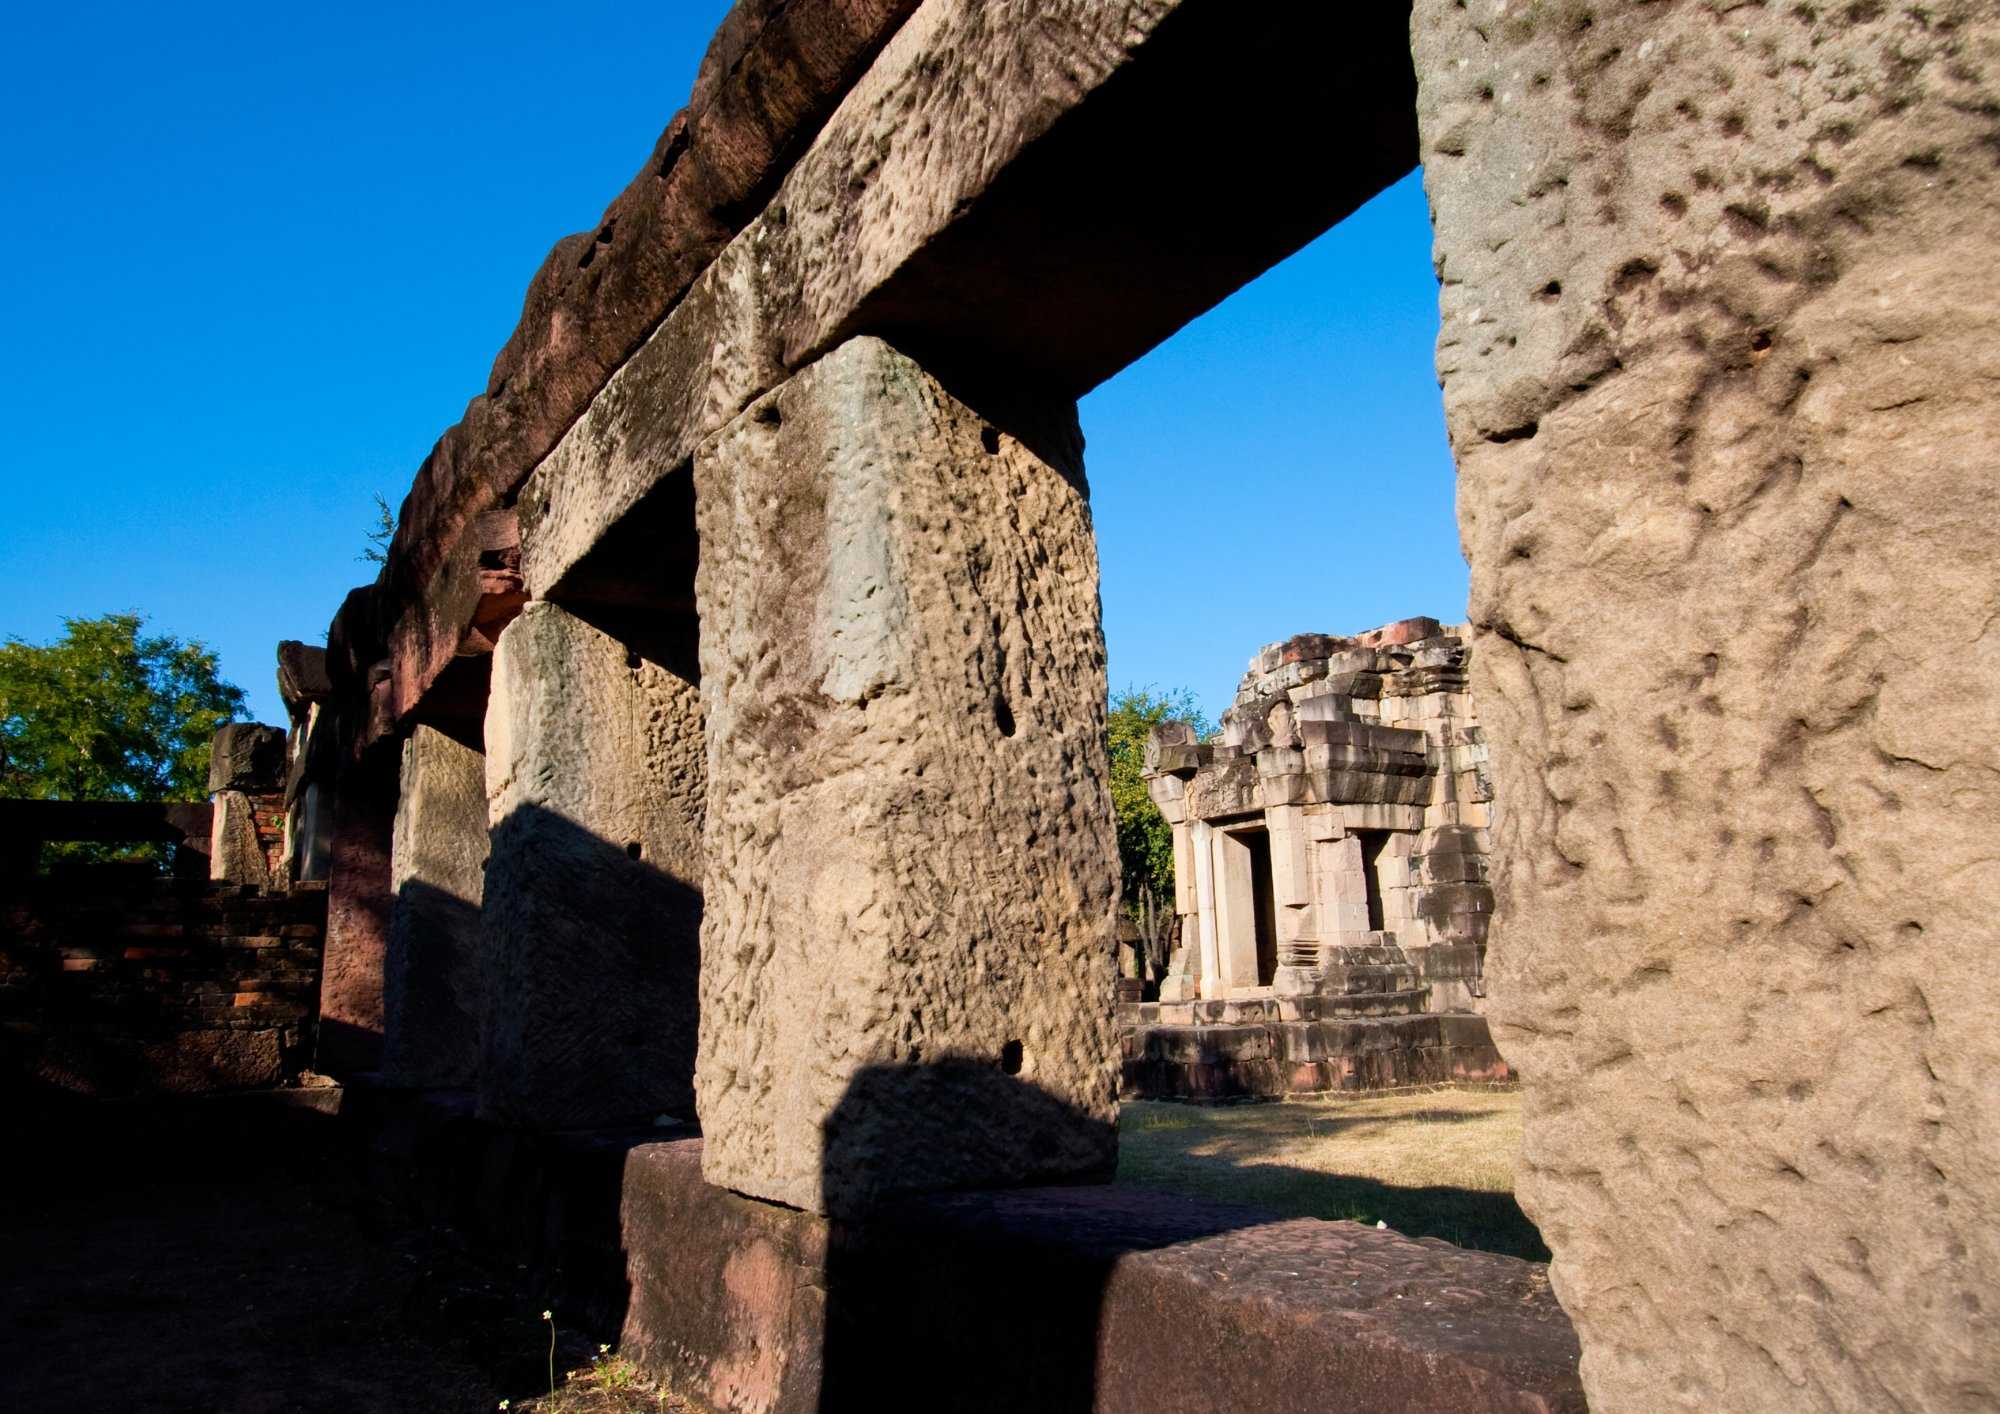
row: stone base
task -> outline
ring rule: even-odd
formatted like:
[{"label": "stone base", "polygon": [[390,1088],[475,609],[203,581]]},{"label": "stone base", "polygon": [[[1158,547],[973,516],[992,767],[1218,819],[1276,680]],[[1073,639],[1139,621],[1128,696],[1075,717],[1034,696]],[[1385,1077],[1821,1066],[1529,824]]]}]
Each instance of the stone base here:
[{"label": "stone base", "polygon": [[366,1137],[377,1172],[431,1218],[453,1221],[493,1261],[536,1271],[564,1324],[589,1328],[703,1408],[776,1414],[825,1410],[1119,1411],[1324,1408],[1583,1411],[1575,1340],[1540,1265],[1345,1223],[1299,1220],[1112,1185],[985,1191],[902,1201],[857,1224],[756,1201],[702,1182],[700,1139],[508,1133],[474,1121],[469,1100],[351,1094],[341,1119]]},{"label": "stone base", "polygon": [[1503,1083],[1516,1078],[1492,1042],[1485,1017],[1472,1013],[1409,1012],[1411,993],[1385,993],[1378,996],[1296,997],[1122,1006],[1117,1010],[1122,1062],[1121,1093],[1127,1099],[1228,1100],[1419,1087],[1447,1083]]}]

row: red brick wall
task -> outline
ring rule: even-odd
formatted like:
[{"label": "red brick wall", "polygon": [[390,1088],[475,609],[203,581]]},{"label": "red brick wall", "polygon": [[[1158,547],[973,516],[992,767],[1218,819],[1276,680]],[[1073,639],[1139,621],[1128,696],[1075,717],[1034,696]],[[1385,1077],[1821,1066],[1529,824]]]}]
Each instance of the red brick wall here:
[{"label": "red brick wall", "polygon": [[285,892],[104,870],[15,882],[0,900],[0,1086],[99,1096],[264,1088],[296,1081],[311,1054],[326,916],[325,885],[301,884]]}]

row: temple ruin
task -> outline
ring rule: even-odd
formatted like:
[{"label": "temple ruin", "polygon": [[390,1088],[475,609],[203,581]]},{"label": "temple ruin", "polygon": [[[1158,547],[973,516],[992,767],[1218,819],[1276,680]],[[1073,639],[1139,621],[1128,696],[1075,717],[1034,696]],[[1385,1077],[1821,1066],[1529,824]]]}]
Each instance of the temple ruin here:
[{"label": "temple ruin", "polygon": [[1488,882],[1493,795],[1485,744],[1467,686],[1470,651],[1465,631],[1417,617],[1347,638],[1309,633],[1266,647],[1252,659],[1215,742],[1203,742],[1181,721],[1155,727],[1146,748],[1148,791],[1172,828],[1179,939],[1155,1003],[1120,1004],[1122,1079],[1128,1095],[1218,1098],[1510,1078],[1480,1013],[1492,892]]},{"label": "temple ruin", "polygon": [[[1991,1326],[2000,1281],[1992,652],[2000,29],[1992,8],[1417,0],[1408,6],[1241,6],[1219,0],[744,0],[725,20],[686,107],[594,229],[557,244],[486,387],[415,474],[386,565],[337,608],[320,683],[300,684],[286,828],[295,868],[325,873],[328,907],[317,1064],[503,1165],[537,1158],[578,1180],[488,1183],[557,1249],[629,1293],[627,1345],[718,1408],[805,1409],[843,1387],[892,1330],[920,1350],[1042,1319],[1016,1346],[1072,1350],[1060,1384],[989,1360],[993,1407],[1157,1408],[1159,1369],[1216,1406],[1275,1405],[1293,1390],[1409,1407],[1579,1408],[1564,1318],[1544,1285],[1387,1233],[1117,1208],[1103,644],[1076,398],[1422,162],[1440,280],[1439,372],[1470,570],[1470,686],[1494,751],[1487,818],[1475,744],[1415,773],[1414,728],[1262,688],[1232,716],[1232,750],[1161,743],[1185,810],[1199,936],[1175,986],[1320,994],[1375,933],[1452,1004],[1479,1005],[1527,1087],[1520,1196],[1553,1252],[1594,1408],[1978,1408],[1996,1397]],[[941,1234],[1007,1262],[1116,1232],[1123,1254],[1086,1306],[1041,1309],[1061,1281],[934,1288],[913,1281]],[[605,1150],[563,1134],[699,1117],[703,1133],[623,1149],[598,1223],[576,1214]],[[1271,850],[1267,928],[1234,886]]]}]

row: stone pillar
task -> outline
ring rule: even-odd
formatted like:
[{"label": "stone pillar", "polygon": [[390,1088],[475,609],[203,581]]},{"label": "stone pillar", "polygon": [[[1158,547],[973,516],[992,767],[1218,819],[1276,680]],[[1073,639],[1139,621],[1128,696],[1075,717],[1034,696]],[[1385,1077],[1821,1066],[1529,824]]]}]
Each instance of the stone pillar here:
[{"label": "stone pillar", "polygon": [[1102,740],[1104,673],[1095,559],[1073,407],[1067,403],[974,409],[889,344],[866,337],[845,343],[739,417],[695,457],[703,695],[708,707],[710,899],[704,932],[699,1097],[709,1181],[816,1211],[852,1213],[891,1193],[1108,1177],[1115,1161],[1115,1042],[1111,1028],[1116,858]]},{"label": "stone pillar", "polygon": [[1217,894],[1214,864],[1214,841],[1217,831],[1205,821],[1196,821],[1190,828],[1198,919],[1199,966],[1196,979],[1199,998],[1212,999],[1221,996],[1223,988],[1217,920]]},{"label": "stone pillar", "polygon": [[497,1122],[549,1129],[649,1122],[660,1114],[691,1115],[702,873],[700,839],[703,786],[700,701],[695,685],[552,603],[533,603],[504,630],[495,649],[486,730],[486,782],[491,838],[481,922],[486,1011],[478,1089],[480,1114]]},{"label": "stone pillar", "polygon": [[320,1024],[315,1068],[336,1076],[375,1069],[380,1063],[384,1024],[383,979],[393,898],[390,859],[397,795],[394,771],[373,755],[344,773],[335,790],[328,874],[328,918],[321,986]]},{"label": "stone pillar", "polygon": [[2000,11],[1990,4],[1509,7],[1418,0],[1413,15],[1423,165],[1441,284],[1439,367],[1471,578],[1472,688],[1494,747],[1496,895],[1489,1006],[1495,1039],[1526,1080],[1518,1194],[1554,1253],[1552,1280],[1582,1339],[1582,1377],[1594,1411],[1973,1409],[1995,1399],[1995,1294],[2000,1288],[2000,974],[1993,906],[2000,819],[1999,499],[1993,493],[2000,371]]},{"label": "stone pillar", "polygon": [[385,965],[383,1078],[389,1084],[413,1087],[465,1087],[477,1076],[483,979],[479,965],[480,909],[489,846],[484,755],[422,724],[403,743],[391,866],[394,903]]},{"label": "stone pillar", "polygon": [[282,729],[255,723],[229,723],[216,730],[211,749],[208,787],[213,806],[209,861],[211,878],[215,881],[268,887],[285,882],[282,865],[284,821],[283,793],[286,763],[286,734]]}]

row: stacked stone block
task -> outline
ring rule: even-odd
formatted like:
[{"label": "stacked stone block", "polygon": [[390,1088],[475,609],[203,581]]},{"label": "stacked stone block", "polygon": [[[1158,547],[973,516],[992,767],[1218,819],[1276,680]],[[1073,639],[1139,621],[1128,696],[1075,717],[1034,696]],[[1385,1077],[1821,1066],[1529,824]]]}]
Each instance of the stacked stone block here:
[{"label": "stacked stone block", "polygon": [[1462,631],[1411,618],[1351,638],[1309,633],[1265,648],[1253,658],[1215,741],[1201,743],[1184,723],[1162,723],[1149,740],[1146,766],[1151,794],[1173,828],[1181,939],[1155,1005],[1120,1005],[1121,1047],[1126,1093],[1200,1099],[1509,1077],[1478,1015],[1490,907],[1487,826],[1492,797],[1484,747],[1466,685],[1468,651]]},{"label": "stacked stone block", "polygon": [[87,873],[26,881],[0,903],[0,1038],[7,1081],[36,1090],[100,1096],[261,1088],[296,1081],[309,1060],[315,1015],[326,902],[323,885],[280,892],[193,880],[152,880],[113,886]]},{"label": "stacked stone block", "polygon": [[282,729],[254,723],[231,723],[218,728],[212,743],[208,786],[213,806],[210,860],[213,880],[264,887],[285,879],[286,813],[284,797],[287,737]]},{"label": "stacked stone block", "polygon": [[[1492,900],[1487,864],[1492,791],[1485,748],[1467,686],[1469,647],[1463,632],[1417,617],[1348,638],[1309,633],[1265,647],[1252,659],[1216,742],[1197,742],[1183,724],[1164,724],[1148,748],[1151,794],[1175,830],[1177,877],[1192,876],[1193,888],[1176,885],[1183,941],[1160,993],[1163,1001],[1245,995],[1267,986],[1292,995],[1310,991],[1347,948],[1372,946],[1376,934],[1405,949],[1443,1009],[1473,1006],[1482,994],[1483,958]],[[1269,835],[1278,967],[1267,976],[1241,942],[1242,889],[1214,886],[1212,857],[1228,858],[1230,837],[1247,825]]]}]

